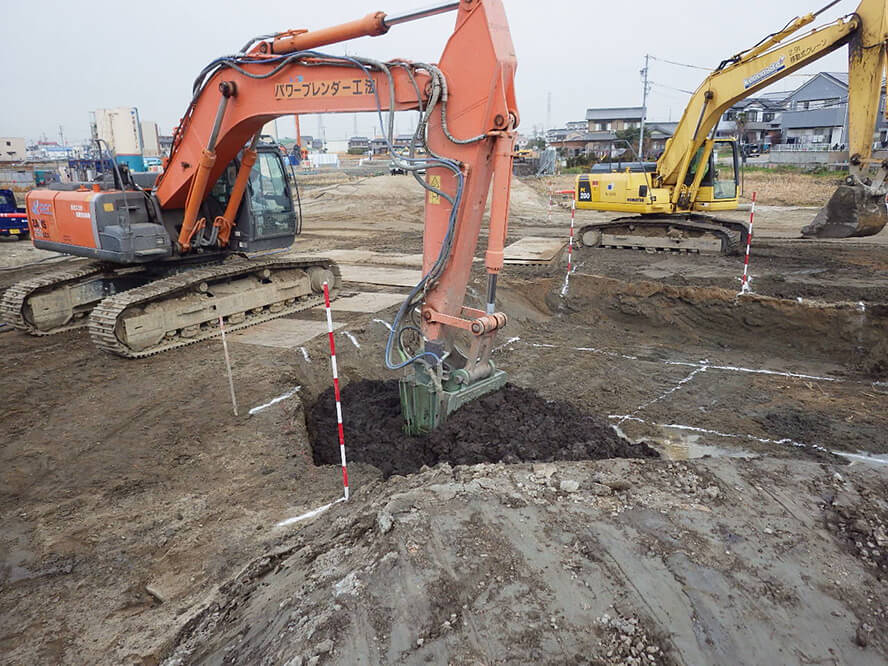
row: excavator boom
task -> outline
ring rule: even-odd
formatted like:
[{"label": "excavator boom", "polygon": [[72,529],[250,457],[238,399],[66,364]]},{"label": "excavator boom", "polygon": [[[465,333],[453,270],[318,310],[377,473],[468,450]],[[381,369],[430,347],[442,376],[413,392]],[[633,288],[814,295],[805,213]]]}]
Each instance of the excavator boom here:
[{"label": "excavator boom", "polygon": [[[348,112],[376,112],[391,151],[396,111],[416,110],[421,116],[408,156],[391,154],[401,169],[414,175],[426,195],[423,276],[397,313],[386,349],[385,366],[406,371],[401,387],[407,429],[414,434],[433,429],[464,402],[504,385],[506,376],[489,360],[494,339],[507,320],[496,308],[496,290],[507,227],[512,158],[519,119],[514,87],[516,60],[502,0],[451,0],[423,10],[392,16],[377,12],[350,23],[315,31],[292,30],[251,40],[237,55],[215,59],[198,75],[190,104],[175,131],[170,155],[158,180],[146,188],[116,172],[114,185],[83,187],[70,192],[32,191],[34,237],[58,250],[117,263],[89,265],[87,270],[29,282],[7,291],[0,312],[15,326],[42,336],[84,325],[87,314],[92,338],[103,349],[135,359],[218,335],[221,321],[232,330],[310,307],[318,302],[324,281],[335,290],[341,280],[335,263],[317,257],[246,260],[229,257],[240,252],[289,247],[298,228],[278,146],[261,145],[259,134],[267,122],[284,115]],[[359,36],[383,35],[393,26],[445,12],[456,12],[455,27],[438,64],[332,55],[316,49]],[[488,195],[493,197],[485,261],[489,287],[483,310],[465,306],[466,291]],[[420,333],[418,345],[404,341],[407,332]],[[466,336],[472,341],[465,349],[456,344]],[[77,228],[82,234],[76,238],[67,230]],[[419,325],[408,323],[419,312]]]},{"label": "excavator boom", "polygon": [[[735,247],[747,231],[726,220],[692,220],[697,213],[737,209],[738,180],[735,170],[732,185],[718,175],[725,162],[711,157],[721,141],[714,134],[724,113],[739,102],[842,47],[849,46],[849,176],[814,222],[803,230],[803,236],[832,237],[869,236],[879,232],[888,222],[885,200],[888,162],[873,158],[873,140],[886,66],[886,41],[888,37],[888,0],[862,0],[856,12],[817,29],[802,31],[835,2],[818,11],[797,18],[753,47],[723,61],[694,92],[672,137],[668,141],[653,173],[590,175],[577,178],[577,208],[626,212],[646,216],[646,228],[657,226],[675,238],[676,248],[702,247],[691,235],[714,231],[704,226],[712,222],[722,226],[723,248]],[[635,226],[628,217],[619,224],[596,223],[583,230],[596,240],[605,232],[626,234],[626,245],[635,245],[627,229]],[[670,242],[654,242],[655,247],[670,247]]]}]

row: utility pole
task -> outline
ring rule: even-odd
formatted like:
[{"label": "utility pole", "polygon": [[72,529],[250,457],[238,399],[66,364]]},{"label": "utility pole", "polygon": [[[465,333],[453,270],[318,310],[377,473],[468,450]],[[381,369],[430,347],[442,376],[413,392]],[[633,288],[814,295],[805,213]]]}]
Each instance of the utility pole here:
[{"label": "utility pole", "polygon": [[647,97],[650,89],[649,78],[649,55],[645,55],[645,64],[641,72],[643,79],[643,102],[641,123],[638,154],[640,162],[644,160],[644,149],[643,145],[645,126],[647,107]]},{"label": "utility pole", "polygon": [[549,90],[547,97],[547,112],[546,121],[547,125],[544,129],[544,132],[552,128],[552,94]]}]

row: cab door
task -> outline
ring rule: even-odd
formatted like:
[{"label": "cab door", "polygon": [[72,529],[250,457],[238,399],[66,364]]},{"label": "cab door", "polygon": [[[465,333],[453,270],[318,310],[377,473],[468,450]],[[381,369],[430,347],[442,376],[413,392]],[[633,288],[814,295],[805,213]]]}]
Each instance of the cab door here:
[{"label": "cab door", "polygon": [[697,193],[694,205],[694,210],[703,211],[735,210],[738,204],[739,188],[739,158],[737,144],[734,140],[716,140],[713,144],[713,148]]},{"label": "cab door", "polygon": [[248,190],[251,219],[250,242],[278,240],[282,241],[288,239],[287,244],[291,243],[296,231],[296,215],[290,186],[279,150],[264,150],[260,148],[249,178]]}]

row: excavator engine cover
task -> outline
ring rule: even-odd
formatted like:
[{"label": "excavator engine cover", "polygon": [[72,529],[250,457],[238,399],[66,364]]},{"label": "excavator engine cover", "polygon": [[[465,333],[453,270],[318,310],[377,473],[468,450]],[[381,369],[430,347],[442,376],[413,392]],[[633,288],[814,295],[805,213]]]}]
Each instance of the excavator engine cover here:
[{"label": "excavator engine cover", "polygon": [[405,433],[415,436],[428,434],[443,424],[449,415],[467,403],[500,389],[506,385],[506,372],[494,368],[489,377],[467,385],[451,386],[447,382],[439,389],[425,366],[414,364],[408,375],[399,381],[400,394]]},{"label": "excavator engine cover", "polygon": [[888,222],[888,210],[884,194],[873,195],[865,185],[841,185],[824,208],[820,211],[812,223],[802,229],[802,236],[809,238],[846,238],[871,236],[880,232]]}]

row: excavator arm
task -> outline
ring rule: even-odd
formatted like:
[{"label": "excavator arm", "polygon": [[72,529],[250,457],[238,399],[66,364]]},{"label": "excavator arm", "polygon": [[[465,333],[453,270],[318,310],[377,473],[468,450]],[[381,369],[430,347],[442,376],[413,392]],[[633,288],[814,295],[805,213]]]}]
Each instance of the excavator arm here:
[{"label": "excavator arm", "polygon": [[[208,226],[196,217],[213,183],[242,150],[244,158],[227,211],[213,223],[223,242],[244,190],[255,139],[264,124],[278,116],[343,112],[378,112],[384,136],[393,144],[393,111],[416,110],[422,114],[413,148],[423,148],[428,157],[395,158],[422,183],[426,193],[423,277],[398,312],[386,349],[387,367],[408,370],[400,386],[408,431],[418,434],[433,429],[464,402],[503,386],[506,377],[489,359],[495,333],[506,324],[506,317],[495,309],[497,277],[503,265],[503,249],[507,228],[512,157],[519,118],[514,91],[516,60],[502,0],[462,0],[395,18],[379,12],[351,23],[314,32],[296,30],[252,41],[240,55],[216,59],[197,79],[191,104],[175,133],[171,153],[155,191],[161,209],[185,209],[178,241],[181,250],[188,251],[194,237]],[[456,26],[437,65],[399,61],[382,62],[353,56],[341,57],[316,51],[317,47],[358,36],[384,34],[391,25],[437,13],[457,10]],[[488,275],[486,307],[482,310],[465,307],[465,296],[486,202],[492,190],[491,214],[485,263]],[[420,332],[419,346],[406,343],[405,332]],[[460,349],[456,340],[467,336],[471,342]],[[408,323],[418,315],[418,326]]]},{"label": "excavator arm", "polygon": [[686,178],[693,159],[701,149],[712,150],[706,144],[723,114],[735,104],[845,45],[849,45],[849,128],[850,164],[848,186],[852,190],[841,189],[811,227],[819,227],[810,235],[866,236],[879,232],[888,220],[884,205],[885,183],[888,165],[872,158],[872,139],[878,113],[883,78],[886,67],[886,41],[888,37],[888,2],[884,0],[863,0],[855,13],[792,39],[801,30],[812,23],[825,9],[795,19],[787,27],[763,40],[760,44],[725,61],[706,79],[693,95],[674,134],[657,164],[655,187],[670,187],[672,204],[679,210],[688,210],[693,205],[699,178],[687,185]]}]

